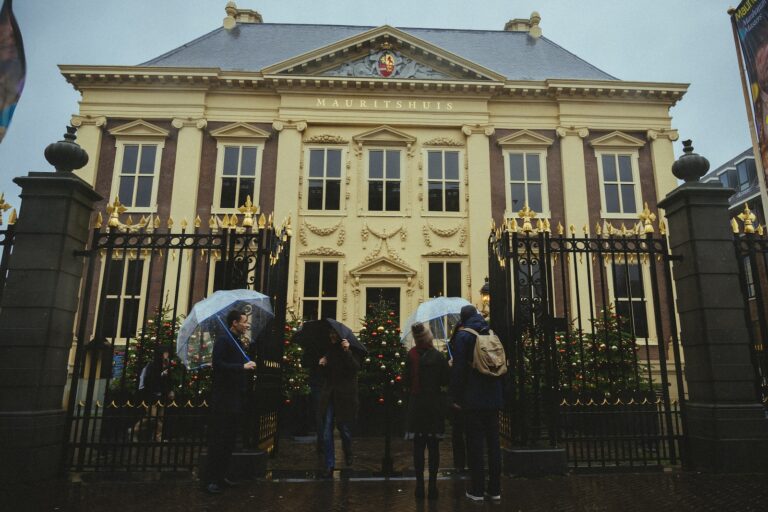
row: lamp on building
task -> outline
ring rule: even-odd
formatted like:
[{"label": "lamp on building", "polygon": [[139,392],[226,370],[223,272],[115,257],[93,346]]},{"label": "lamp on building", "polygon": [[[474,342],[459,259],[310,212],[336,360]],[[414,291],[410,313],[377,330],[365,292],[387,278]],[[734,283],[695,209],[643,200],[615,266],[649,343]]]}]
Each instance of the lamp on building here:
[{"label": "lamp on building", "polygon": [[483,316],[487,316],[489,312],[490,295],[490,291],[489,280],[487,276],[483,285],[480,290],[480,294],[482,306],[481,307],[481,312]]}]

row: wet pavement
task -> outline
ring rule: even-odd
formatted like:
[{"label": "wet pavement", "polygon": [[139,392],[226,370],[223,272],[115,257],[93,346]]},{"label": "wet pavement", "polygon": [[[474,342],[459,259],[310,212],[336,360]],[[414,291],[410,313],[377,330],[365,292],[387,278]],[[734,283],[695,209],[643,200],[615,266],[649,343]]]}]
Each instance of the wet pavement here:
[{"label": "wet pavement", "polygon": [[[500,503],[470,501],[463,496],[468,483],[466,476],[453,470],[449,442],[441,443],[441,473],[438,481],[439,499],[433,502],[415,499],[410,444],[397,438],[392,440],[392,453],[396,478],[383,478],[380,474],[384,440],[380,438],[355,439],[355,460],[352,468],[340,467],[332,479],[320,480],[316,478],[319,461],[311,438],[299,439],[283,438],[280,444],[279,456],[270,460],[267,477],[244,481],[219,496],[211,496],[203,492],[193,473],[73,474],[68,479],[30,486],[0,487],[0,510],[14,511],[108,512],[151,511],[173,512],[234,511],[371,511],[477,511],[481,510],[512,511],[728,511],[768,511],[768,475],[726,475],[702,474],[677,470],[637,473],[621,472],[574,475],[533,479],[504,477],[502,483],[502,499]],[[344,461],[338,445],[337,460]]]}]

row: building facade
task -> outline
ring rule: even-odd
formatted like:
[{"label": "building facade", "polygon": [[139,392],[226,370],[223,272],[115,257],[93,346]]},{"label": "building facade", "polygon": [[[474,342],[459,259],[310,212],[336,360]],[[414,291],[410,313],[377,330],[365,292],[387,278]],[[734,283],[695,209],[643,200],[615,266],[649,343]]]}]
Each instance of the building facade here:
[{"label": "building facade", "polygon": [[[526,205],[552,224],[593,232],[596,226],[635,226],[646,202],[650,210],[678,183],[670,171],[676,134],[668,111],[685,93],[687,84],[622,81],[598,69],[542,36],[539,15],[512,20],[500,31],[278,24],[264,23],[257,12],[238,8],[230,1],[223,26],[186,45],[138,66],[61,65],[62,74],[82,95],[79,112],[73,117],[80,143],[92,158],[78,173],[112,204],[117,197],[126,208],[120,219],[159,219],[164,227],[170,218],[176,231],[197,222],[201,232],[243,219],[238,208],[249,199],[277,222],[289,218],[294,234],[288,295],[303,318],[334,317],[357,329],[369,303],[382,298],[392,301],[402,320],[422,301],[433,296],[462,296],[480,305],[480,289],[488,273],[487,239],[492,224],[510,222]],[[130,336],[141,323],[141,289],[133,302],[114,307],[116,331]],[[172,285],[188,294],[190,277],[182,272]],[[204,285],[209,291],[215,287],[215,268]]]}]

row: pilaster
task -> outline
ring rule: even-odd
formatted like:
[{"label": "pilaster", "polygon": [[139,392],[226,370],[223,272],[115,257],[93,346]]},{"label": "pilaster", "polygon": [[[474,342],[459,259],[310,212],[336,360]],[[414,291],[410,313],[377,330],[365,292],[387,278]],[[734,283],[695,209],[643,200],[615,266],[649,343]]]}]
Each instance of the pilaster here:
[{"label": "pilaster", "polygon": [[95,183],[97,170],[100,157],[100,150],[103,131],[107,124],[107,119],[103,116],[98,116],[84,115],[86,116],[74,115],[71,120],[71,125],[78,129],[77,136],[79,145],[86,151],[89,156],[89,161],[84,167],[78,170],[74,171],[74,174],[93,187]]},{"label": "pilaster", "polygon": [[660,130],[647,130],[647,138],[650,142],[651,158],[653,169],[655,186],[656,198],[659,199],[663,198],[678,186],[678,181],[670,171],[675,160],[673,148],[673,142],[678,140],[679,136],[677,130],[660,129]]},{"label": "pilaster", "polygon": [[488,274],[487,254],[489,226],[492,219],[492,211],[490,197],[491,191],[490,168],[490,154],[489,137],[495,133],[495,128],[490,125],[464,125],[461,130],[467,138],[467,171],[466,204],[469,215],[469,258],[470,266],[469,271],[470,279],[469,286],[471,294],[471,302],[481,304],[479,290]]}]

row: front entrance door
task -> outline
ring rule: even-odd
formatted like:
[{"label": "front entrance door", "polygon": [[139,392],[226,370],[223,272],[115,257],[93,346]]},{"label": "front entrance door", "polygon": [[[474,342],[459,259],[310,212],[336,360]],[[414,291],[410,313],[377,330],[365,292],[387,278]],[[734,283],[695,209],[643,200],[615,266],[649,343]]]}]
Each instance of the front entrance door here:
[{"label": "front entrance door", "polygon": [[366,312],[370,311],[370,306],[381,301],[387,301],[390,305],[390,309],[395,312],[396,318],[396,322],[399,322],[400,314],[400,287],[368,287],[366,290]]}]

